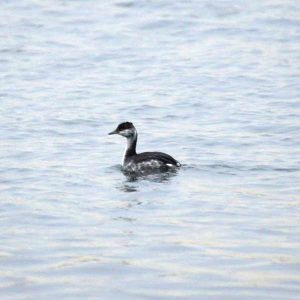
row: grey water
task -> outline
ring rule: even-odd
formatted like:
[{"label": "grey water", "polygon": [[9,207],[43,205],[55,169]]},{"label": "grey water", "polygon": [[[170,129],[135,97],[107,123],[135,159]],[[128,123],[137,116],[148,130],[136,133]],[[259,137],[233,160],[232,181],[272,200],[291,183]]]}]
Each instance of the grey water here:
[{"label": "grey water", "polygon": [[[300,2],[289,0],[219,1],[120,0],[114,1],[33,1],[2,0],[0,12],[0,299],[11,299],[300,299],[300,64]],[[122,173],[120,165],[125,144],[123,137],[106,135],[122,121],[133,121],[139,133],[138,151],[163,151],[173,156],[184,165],[176,172],[130,177]]]}]

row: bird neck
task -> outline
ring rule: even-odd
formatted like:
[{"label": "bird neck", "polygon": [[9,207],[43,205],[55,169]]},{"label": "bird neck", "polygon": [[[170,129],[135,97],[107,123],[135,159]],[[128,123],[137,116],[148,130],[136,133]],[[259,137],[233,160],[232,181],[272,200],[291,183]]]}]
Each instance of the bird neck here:
[{"label": "bird neck", "polygon": [[137,137],[137,132],[134,132],[136,133],[132,136],[127,138],[127,144],[124,152],[122,164],[124,165],[126,159],[134,155],[136,155],[136,151]]}]

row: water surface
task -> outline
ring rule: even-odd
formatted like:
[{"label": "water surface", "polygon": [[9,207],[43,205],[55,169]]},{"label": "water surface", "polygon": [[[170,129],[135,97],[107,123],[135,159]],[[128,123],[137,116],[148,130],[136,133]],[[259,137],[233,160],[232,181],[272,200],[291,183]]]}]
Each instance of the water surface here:
[{"label": "water surface", "polygon": [[[293,1],[122,1],[13,1],[2,1],[0,13],[0,121],[1,146],[0,151],[0,293],[1,299],[299,299],[300,291],[300,193],[299,44],[299,1]],[[139,132],[138,151],[165,151],[185,165],[177,172],[138,178],[127,177],[119,170],[125,141],[120,137],[107,135],[120,121],[134,122]]]}]

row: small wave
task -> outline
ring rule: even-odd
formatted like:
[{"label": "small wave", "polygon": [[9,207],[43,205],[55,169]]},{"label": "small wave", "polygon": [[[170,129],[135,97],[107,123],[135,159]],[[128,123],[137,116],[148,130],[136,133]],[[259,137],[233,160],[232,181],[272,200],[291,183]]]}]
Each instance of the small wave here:
[{"label": "small wave", "polygon": [[120,7],[124,8],[127,8],[132,7],[136,5],[136,3],[132,1],[127,1],[125,2],[119,2],[114,5]]},{"label": "small wave", "polygon": [[251,172],[251,171],[255,172],[259,171],[288,172],[299,172],[300,168],[289,168],[283,167],[265,166],[261,165],[255,166],[250,166],[234,165],[219,163],[221,164],[216,164],[190,165],[185,165],[185,169],[195,169],[202,170],[206,169],[225,170],[234,170],[238,171]]},{"label": "small wave", "polygon": [[114,173],[116,171],[122,171],[122,166],[119,164],[115,164],[117,165],[113,165],[106,168],[106,173]]}]

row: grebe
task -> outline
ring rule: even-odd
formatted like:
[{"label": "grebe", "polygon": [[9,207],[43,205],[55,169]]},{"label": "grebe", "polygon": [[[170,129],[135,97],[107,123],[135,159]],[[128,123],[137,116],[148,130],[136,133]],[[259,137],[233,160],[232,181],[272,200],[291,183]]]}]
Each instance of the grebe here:
[{"label": "grebe", "polygon": [[137,130],[131,122],[125,122],[119,124],[117,128],[113,131],[108,134],[110,135],[115,134],[119,134],[127,139],[127,146],[126,146],[122,161],[122,166],[125,171],[134,172],[144,171],[156,169],[163,170],[167,170],[171,168],[181,167],[181,164],[171,156],[167,154],[160,152],[145,152],[138,154],[136,152],[137,136]]}]

